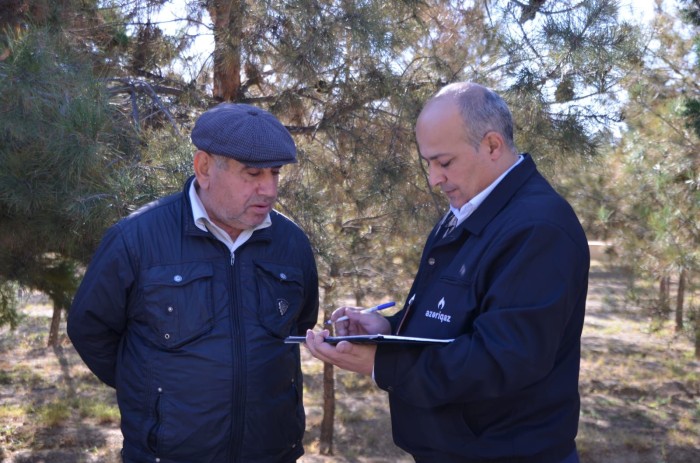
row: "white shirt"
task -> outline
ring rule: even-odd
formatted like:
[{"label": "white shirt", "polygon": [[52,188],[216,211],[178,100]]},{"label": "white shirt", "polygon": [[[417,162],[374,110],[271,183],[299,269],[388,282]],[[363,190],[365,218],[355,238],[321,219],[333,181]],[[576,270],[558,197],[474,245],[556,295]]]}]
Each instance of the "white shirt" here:
[{"label": "white shirt", "polygon": [[252,235],[254,231],[271,226],[271,221],[269,213],[261,224],[251,229],[243,230],[238,236],[235,241],[231,239],[230,235],[220,227],[211,221],[197,193],[195,186],[195,181],[193,181],[189,189],[189,195],[194,222],[197,227],[203,231],[208,231],[228,247],[231,254],[231,263],[233,264],[235,250],[247,241]]}]

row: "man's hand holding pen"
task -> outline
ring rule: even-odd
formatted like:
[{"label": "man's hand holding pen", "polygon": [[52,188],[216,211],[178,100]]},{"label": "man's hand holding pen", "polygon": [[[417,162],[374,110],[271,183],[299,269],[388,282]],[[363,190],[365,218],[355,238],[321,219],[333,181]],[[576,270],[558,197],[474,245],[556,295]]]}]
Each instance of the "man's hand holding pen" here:
[{"label": "man's hand holding pen", "polygon": [[[359,313],[366,314],[384,310],[391,307],[395,306],[395,302],[391,301],[391,302],[384,303],[376,306],[364,309],[344,307],[336,310],[333,315],[337,315],[342,309],[346,310],[359,311]],[[332,319],[327,321],[326,324],[330,324],[337,323],[341,321],[349,320],[349,316],[344,314],[335,319],[332,315]]]},{"label": "man's hand holding pen", "polygon": [[329,322],[335,324],[335,334],[339,336],[371,334],[390,334],[390,326],[387,320],[376,312],[396,305],[392,302],[367,309],[355,307],[340,307],[334,311]]},{"label": "man's hand holding pen", "polygon": [[[318,332],[307,330],[305,346],[314,357],[344,369],[371,376],[374,364],[374,357],[377,346],[373,344],[353,344],[344,340],[334,346],[324,342],[325,337],[329,336],[329,331],[325,329]],[[376,312],[380,309],[370,311],[354,307],[340,307],[334,311],[330,320],[335,323],[336,335],[342,336],[368,334],[390,334],[391,327],[387,319]],[[341,317],[348,318],[338,321]]]}]

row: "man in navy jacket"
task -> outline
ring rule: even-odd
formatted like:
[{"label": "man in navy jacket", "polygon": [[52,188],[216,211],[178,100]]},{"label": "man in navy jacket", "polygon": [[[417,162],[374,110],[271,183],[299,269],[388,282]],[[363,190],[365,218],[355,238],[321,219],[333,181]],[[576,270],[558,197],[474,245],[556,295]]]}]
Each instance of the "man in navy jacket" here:
[{"label": "man in navy jacket", "polygon": [[583,325],[589,266],[588,243],[575,213],[538,172],[529,154],[518,154],[514,144],[512,116],[505,102],[491,90],[469,82],[448,85],[427,102],[417,121],[416,136],[421,156],[428,166],[430,185],[440,188],[450,201],[450,211],[429,234],[413,285],[403,309],[391,317],[359,313],[358,308],[341,307],[334,312],[332,320],[347,314],[350,320],[336,323],[337,335],[387,333],[418,337],[455,339],[450,344],[419,347],[405,344],[360,345],[343,342],[333,346],[323,342],[328,331],[307,333],[306,345],[315,357],[355,372],[373,375],[378,386],[389,393],[394,441],[418,462],[443,463],[498,462],[543,463],[578,463],[575,441],[580,407],[578,384],[581,333]]},{"label": "man in navy jacket", "polygon": [[317,270],[309,241],[300,228],[272,208],[276,199],[280,167],[296,160],[296,149],[290,134],[272,114],[252,106],[224,103],[204,113],[197,121],[190,137],[197,149],[194,156],[194,176],[185,183],[183,191],[147,205],[110,228],[90,264],[69,312],[68,335],[88,367],[105,383],[116,388],[124,440],[122,456],[125,463],[292,463],[303,454],[302,439],[305,427],[299,347],[283,343],[286,336],[302,333],[317,322],[318,298]]}]

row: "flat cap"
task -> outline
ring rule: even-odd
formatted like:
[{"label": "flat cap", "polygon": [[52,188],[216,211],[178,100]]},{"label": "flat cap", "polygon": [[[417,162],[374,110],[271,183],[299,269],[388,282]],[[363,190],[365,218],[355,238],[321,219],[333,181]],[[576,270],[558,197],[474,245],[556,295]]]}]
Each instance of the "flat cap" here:
[{"label": "flat cap", "polygon": [[197,120],[191,134],[191,139],[196,148],[208,153],[232,158],[248,166],[261,168],[278,166],[296,162],[296,149],[293,139],[288,131],[275,116],[265,110],[246,104],[222,103],[203,113]]}]

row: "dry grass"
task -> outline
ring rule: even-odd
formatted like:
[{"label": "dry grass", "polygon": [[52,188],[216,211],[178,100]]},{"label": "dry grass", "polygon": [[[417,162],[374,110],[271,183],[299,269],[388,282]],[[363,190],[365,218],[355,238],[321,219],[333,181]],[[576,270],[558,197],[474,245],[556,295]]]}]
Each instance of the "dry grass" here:
[{"label": "dry grass", "polygon": [[[624,276],[598,265],[592,273],[588,312],[584,330],[581,375],[582,408],[578,443],[582,463],[688,463],[700,460],[700,363],[693,358],[692,345],[687,339],[674,335],[665,324],[661,330],[650,331],[651,322],[627,302]],[[0,463],[117,463],[121,440],[118,424],[119,416],[113,391],[100,383],[86,369],[64,336],[60,348],[50,349],[45,347],[51,307],[33,300],[24,310],[25,317],[18,332],[0,331]],[[411,462],[411,458],[392,444],[386,395],[364,377],[341,371],[336,372],[336,416],[334,456],[320,456],[318,439],[322,410],[322,366],[302,348],[307,416],[306,453],[301,463],[388,463]]]},{"label": "dry grass", "polygon": [[658,324],[645,317],[642,310],[630,306],[626,300],[626,282],[623,274],[608,271],[603,267],[593,267],[586,322],[584,329],[580,387],[582,398],[582,407],[579,435],[577,442],[583,463],[687,463],[700,461],[700,363],[694,358],[692,345],[687,338],[673,333],[668,322],[658,331]]}]

